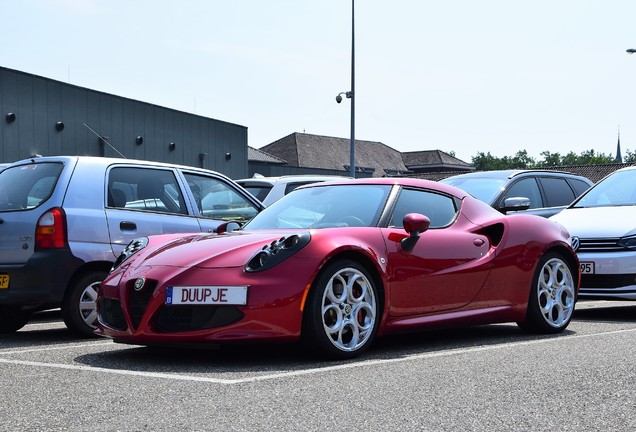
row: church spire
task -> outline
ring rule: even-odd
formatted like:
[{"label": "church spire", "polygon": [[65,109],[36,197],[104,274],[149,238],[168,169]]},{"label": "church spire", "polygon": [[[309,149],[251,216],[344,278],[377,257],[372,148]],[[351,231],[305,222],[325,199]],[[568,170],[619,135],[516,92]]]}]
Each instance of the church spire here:
[{"label": "church spire", "polygon": [[620,144],[620,124],[618,127],[618,135],[617,148],[616,153],[615,162],[620,163],[622,163],[623,162],[621,153]]}]

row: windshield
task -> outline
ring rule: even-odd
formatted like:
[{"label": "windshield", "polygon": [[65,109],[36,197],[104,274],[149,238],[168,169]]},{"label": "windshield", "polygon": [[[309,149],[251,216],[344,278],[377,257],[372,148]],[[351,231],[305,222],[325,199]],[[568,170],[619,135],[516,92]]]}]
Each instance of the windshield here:
[{"label": "windshield", "polygon": [[473,177],[463,178],[459,177],[457,178],[448,178],[440,180],[440,183],[448,184],[459,188],[476,198],[487,203],[492,204],[495,198],[504,188],[507,182],[507,179],[490,178],[480,177]]},{"label": "windshield", "polygon": [[243,228],[247,230],[252,230],[282,228],[313,228],[363,226],[376,226],[390,190],[391,185],[342,185],[320,186],[295,190],[274,203],[259,214]]},{"label": "windshield", "polygon": [[598,207],[609,206],[627,206],[636,205],[636,170],[628,170],[624,171],[617,171],[604,179],[587,191],[579,200],[575,202],[572,208]]}]

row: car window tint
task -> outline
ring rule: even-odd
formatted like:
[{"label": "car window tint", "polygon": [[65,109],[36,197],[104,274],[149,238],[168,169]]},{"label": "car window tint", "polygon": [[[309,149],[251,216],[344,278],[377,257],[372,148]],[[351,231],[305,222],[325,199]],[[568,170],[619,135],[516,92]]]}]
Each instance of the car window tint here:
[{"label": "car window tint", "polygon": [[13,210],[30,209],[36,207],[46,200],[52,194],[63,167],[63,163],[39,163],[35,164],[22,165],[8,168],[0,172],[0,210]]},{"label": "car window tint", "polygon": [[242,185],[248,192],[254,196],[259,200],[262,201],[266,198],[272,188],[272,185],[247,185],[249,186]]},{"label": "car window tint", "polygon": [[587,183],[581,180],[577,179],[569,179],[570,184],[572,185],[575,190],[575,195],[578,196],[580,195],[588,189],[589,189],[590,185]]},{"label": "car window tint", "polygon": [[191,190],[200,213],[204,217],[223,220],[234,220],[242,222],[250,220],[258,213],[258,209],[249,201],[232,185],[219,178],[209,177],[202,175],[188,173],[184,173],[189,186]]},{"label": "car window tint", "polygon": [[172,170],[131,167],[115,167],[109,171],[108,190],[108,206],[110,207],[178,214],[187,214],[184,197]]},{"label": "car window tint", "polygon": [[456,216],[458,210],[455,205],[454,200],[450,197],[428,191],[405,189],[401,192],[394,207],[391,219],[388,225],[403,228],[403,217],[409,213],[417,213],[425,215],[431,220],[430,228],[439,228],[447,226],[452,223]]},{"label": "car window tint", "polygon": [[537,182],[535,178],[524,178],[514,183],[505,193],[502,199],[502,201],[508,198],[517,197],[524,197],[529,199],[530,203],[530,209],[539,208],[544,207]]},{"label": "car window tint", "polygon": [[314,183],[317,181],[307,181],[305,182],[298,182],[288,183],[285,188],[285,194],[287,194],[290,192],[303,185]]},{"label": "car window tint", "polygon": [[543,187],[546,199],[546,207],[564,206],[569,204],[574,200],[575,196],[574,192],[568,183],[565,178],[544,177],[539,179]]}]

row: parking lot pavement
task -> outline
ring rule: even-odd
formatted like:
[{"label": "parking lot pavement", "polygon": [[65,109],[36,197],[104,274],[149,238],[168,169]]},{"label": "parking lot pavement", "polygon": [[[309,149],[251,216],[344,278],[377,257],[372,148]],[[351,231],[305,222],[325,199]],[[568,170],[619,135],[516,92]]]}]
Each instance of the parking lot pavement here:
[{"label": "parking lot pavement", "polygon": [[570,327],[562,334],[551,336],[524,335],[514,324],[493,325],[454,330],[425,332],[379,339],[367,354],[351,362],[321,362],[307,356],[292,345],[238,346],[220,349],[147,348],[116,344],[106,339],[73,339],[56,311],[43,314],[16,334],[0,336],[0,420],[0,430],[252,430],[323,430],[341,425],[380,430],[636,430],[633,382],[636,374],[631,366],[636,352],[636,304],[625,302],[580,302]]},{"label": "parking lot pavement", "polygon": [[[378,340],[370,352],[353,362],[324,362],[308,357],[293,345],[253,345],[200,348],[151,348],[117,344],[105,338],[76,339],[66,330],[58,310],[41,313],[20,332],[0,338],[0,363],[124,375],[225,384],[240,384],[356,367],[360,364],[368,365],[397,363],[432,357],[439,357],[486,350],[500,350],[510,346],[533,344],[554,344],[564,337],[589,337],[618,332],[630,332],[636,329],[636,304],[628,302],[578,302],[574,320],[563,334],[552,336],[536,336],[523,334],[513,323],[388,337]],[[595,322],[594,330],[582,331],[578,322]],[[211,369],[209,364],[214,364],[217,368]]]}]

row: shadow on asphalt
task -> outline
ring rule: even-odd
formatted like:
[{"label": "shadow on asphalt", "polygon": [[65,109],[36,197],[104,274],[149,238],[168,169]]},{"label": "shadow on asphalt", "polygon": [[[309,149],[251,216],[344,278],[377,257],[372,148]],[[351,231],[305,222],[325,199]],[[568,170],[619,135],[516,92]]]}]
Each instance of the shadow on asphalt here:
[{"label": "shadow on asphalt", "polygon": [[[351,362],[398,359],[414,355],[477,347],[494,346],[501,344],[563,337],[575,333],[570,330],[554,335],[535,335],[524,333],[514,323],[450,329],[433,330],[397,335],[391,335],[376,339],[372,347],[358,358],[347,361],[330,361],[320,359],[302,349],[298,344],[243,344],[219,346],[215,345],[191,347],[184,346],[166,347],[142,347],[133,345],[115,344],[107,349],[77,356],[74,361],[94,367],[163,373],[209,373],[222,374],[282,372],[326,367]],[[60,311],[39,312],[31,322],[40,324],[55,323],[55,328],[40,327],[7,335],[0,335],[0,342],[5,348],[44,345],[59,343],[94,341],[108,341],[100,338],[81,339],[74,336],[64,327],[58,326],[61,321]],[[573,320],[592,321],[636,321],[636,304],[627,303],[627,305],[576,309]]]},{"label": "shadow on asphalt", "polygon": [[160,373],[182,373],[195,374],[200,373],[229,374],[230,379],[241,373],[278,373],[321,368],[355,362],[397,359],[429,352],[431,353],[453,349],[461,349],[548,338],[562,337],[572,333],[567,331],[558,335],[529,335],[523,332],[514,324],[508,325],[494,325],[448,330],[429,331],[405,335],[393,335],[377,339],[371,349],[356,359],[345,361],[330,361],[318,359],[305,351],[297,344],[249,344],[245,345],[213,346],[206,348],[162,347],[143,347],[120,345],[121,349],[110,350],[77,356],[74,360],[80,363],[96,367]]},{"label": "shadow on asphalt", "polygon": [[618,305],[614,304],[608,307],[597,306],[590,308],[581,307],[574,310],[573,320],[608,322],[636,322],[636,303],[625,302]]},{"label": "shadow on asphalt", "polygon": [[[22,348],[26,346],[31,347],[42,345],[49,345],[57,343],[66,343],[75,341],[79,343],[89,340],[95,340],[92,338],[82,338],[77,336],[72,333],[64,326],[60,309],[34,313],[26,327],[14,333],[8,333],[0,334],[0,343],[3,348]],[[38,324],[38,328],[29,328],[29,324]],[[51,324],[50,328],[47,328],[46,324]]]}]

